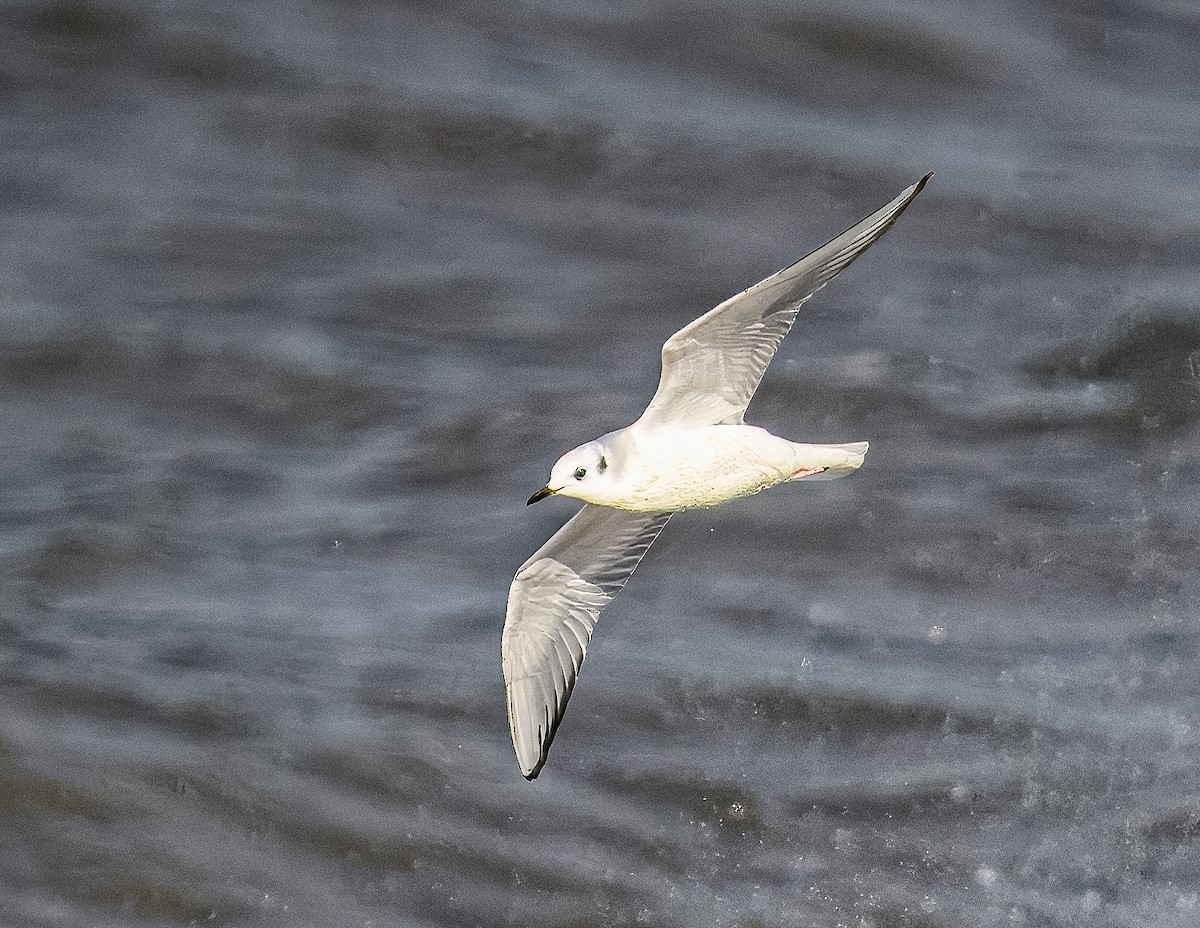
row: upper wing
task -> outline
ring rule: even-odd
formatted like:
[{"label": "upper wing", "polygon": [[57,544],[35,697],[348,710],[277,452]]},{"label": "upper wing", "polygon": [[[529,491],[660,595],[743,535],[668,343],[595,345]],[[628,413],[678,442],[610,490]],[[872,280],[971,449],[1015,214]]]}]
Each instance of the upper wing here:
[{"label": "upper wing", "polygon": [[700,426],[726,421],[739,422],[780,342],[788,332],[801,305],[883,235],[918,194],[932,174],[928,174],[887,205],[798,262],[720,304],[670,337],[663,346],[661,378],[658,389],[639,422],[650,425]]},{"label": "upper wing", "polygon": [[514,746],[525,777],[535,778],[543,764],[574,685],[599,613],[625,584],[672,513],[632,512],[587,504],[518,570],[511,586],[502,643],[502,661],[507,690],[508,712]]}]

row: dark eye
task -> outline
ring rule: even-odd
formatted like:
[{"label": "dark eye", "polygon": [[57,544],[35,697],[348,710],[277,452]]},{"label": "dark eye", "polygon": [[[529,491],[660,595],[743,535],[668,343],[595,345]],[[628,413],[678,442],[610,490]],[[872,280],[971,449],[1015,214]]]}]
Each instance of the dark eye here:
[{"label": "dark eye", "polygon": [[574,471],[574,478],[577,480],[582,480],[586,476],[587,472],[586,468],[580,467]]}]

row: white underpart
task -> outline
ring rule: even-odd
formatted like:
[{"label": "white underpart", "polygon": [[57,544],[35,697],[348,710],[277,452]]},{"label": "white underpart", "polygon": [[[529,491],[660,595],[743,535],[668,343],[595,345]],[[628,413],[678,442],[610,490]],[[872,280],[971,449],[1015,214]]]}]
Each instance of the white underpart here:
[{"label": "white underpart", "polygon": [[728,300],[680,330],[664,343],[659,387],[642,417],[633,425],[588,444],[602,451],[606,465],[577,480],[577,463],[566,455],[552,471],[550,488],[589,503],[519,569],[510,589],[502,649],[510,725],[518,760],[526,778],[538,775],[582,665],[599,613],[625,583],[674,510],[714,506],[800,476],[804,480],[829,479],[861,467],[867,444],[823,445],[793,443],[743,423],[743,415],[783,337],[788,333],[801,305],[885,233],[927,182],[927,176],[879,210],[807,257]]},{"label": "white underpart", "polygon": [[790,480],[803,471],[814,470],[822,474],[841,476],[862,465],[867,443],[851,446],[792,443],[760,428],[746,425],[717,425],[674,431],[656,429],[638,438],[636,458],[623,464],[621,495],[609,498],[609,505],[635,511],[675,511],[716,506],[740,497],[751,495]]}]

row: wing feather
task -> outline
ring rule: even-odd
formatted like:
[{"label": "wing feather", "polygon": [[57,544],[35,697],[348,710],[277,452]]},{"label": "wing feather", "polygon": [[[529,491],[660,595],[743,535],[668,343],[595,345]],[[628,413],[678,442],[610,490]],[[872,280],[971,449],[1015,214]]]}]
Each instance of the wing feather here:
[{"label": "wing feather", "polygon": [[646,425],[698,426],[740,421],[781,341],[789,331],[801,305],[886,233],[933,175],[929,173],[882,208],[803,259],[729,299],[674,334],[663,346],[661,379],[657,391],[638,423]]},{"label": "wing feather", "polygon": [[630,512],[587,504],[520,568],[511,584],[502,644],[502,661],[506,684],[510,727],[517,756],[525,776],[532,780],[541,769],[575,683],[600,612],[623,586],[672,514]]}]

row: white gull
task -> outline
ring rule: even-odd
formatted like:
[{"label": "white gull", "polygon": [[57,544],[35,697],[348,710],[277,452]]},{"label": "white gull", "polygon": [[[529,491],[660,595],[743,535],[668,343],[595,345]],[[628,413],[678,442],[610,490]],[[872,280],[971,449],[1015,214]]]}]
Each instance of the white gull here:
[{"label": "white gull", "polygon": [[796,444],[744,423],[743,416],[778,346],[789,331],[800,307],[887,231],[929,180],[928,174],[882,208],[798,262],[729,299],[675,333],[663,345],[661,377],[657,391],[643,415],[633,424],[582,445],[557,460],[546,486],[530,497],[530,504],[551,495],[571,496],[587,504],[518,570],[510,588],[502,642],[502,658],[512,739],[524,777],[534,779],[543,765],[582,664],[599,613],[622,588],[674,511],[715,506],[793,480],[819,480],[844,476],[862,465],[869,443]]}]

